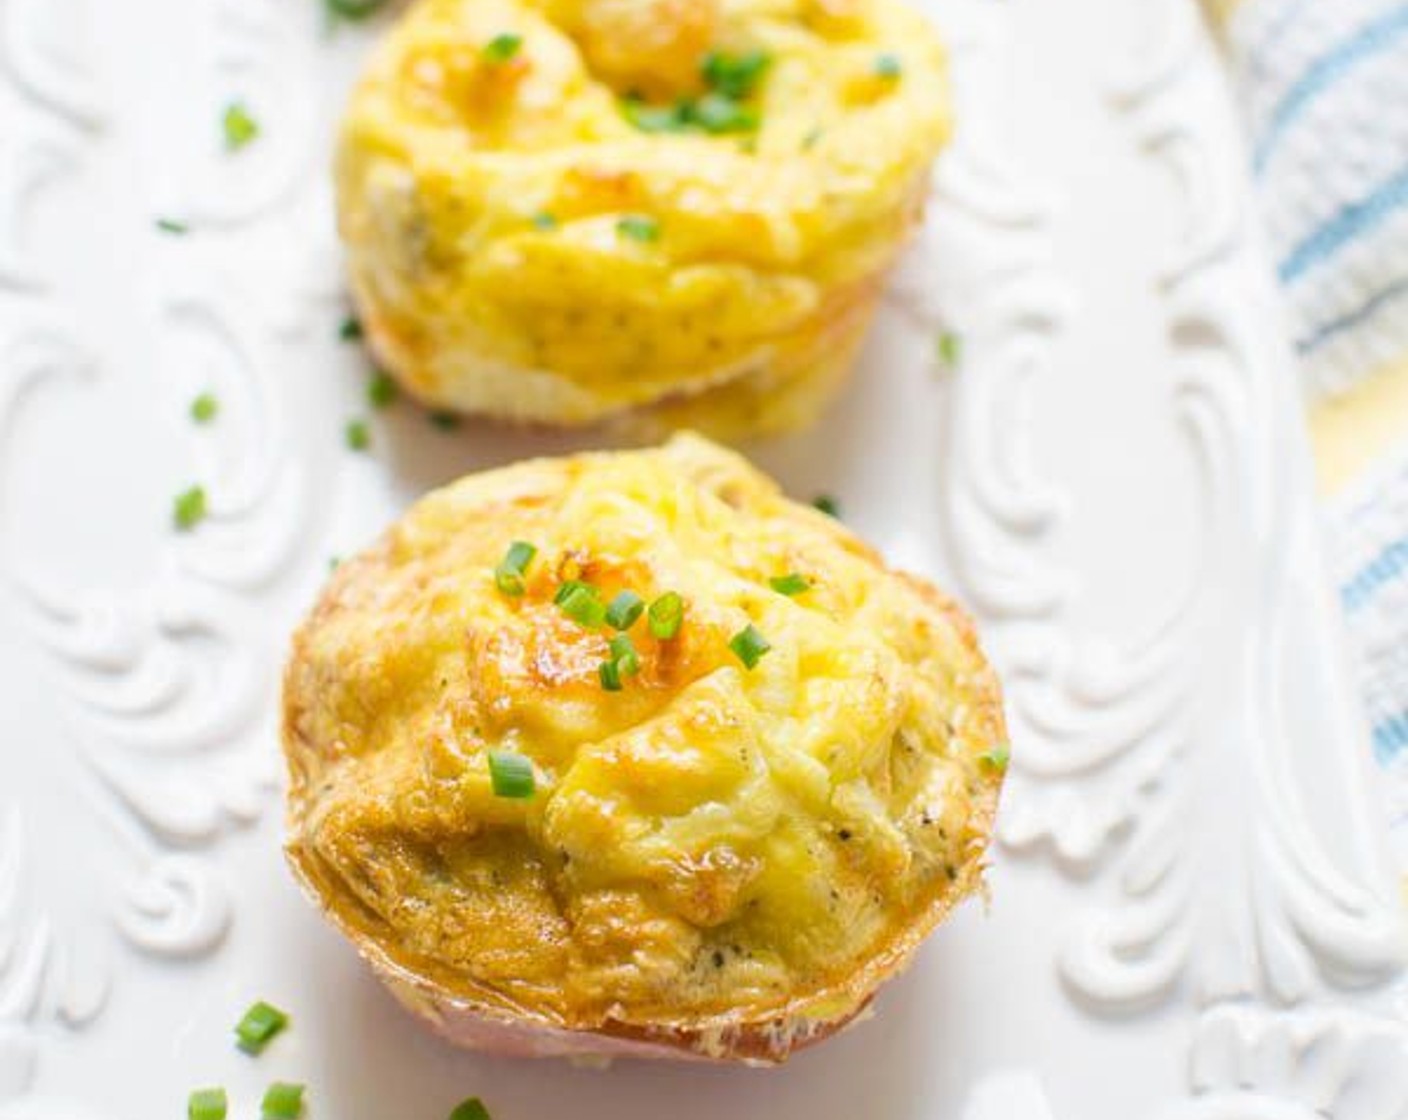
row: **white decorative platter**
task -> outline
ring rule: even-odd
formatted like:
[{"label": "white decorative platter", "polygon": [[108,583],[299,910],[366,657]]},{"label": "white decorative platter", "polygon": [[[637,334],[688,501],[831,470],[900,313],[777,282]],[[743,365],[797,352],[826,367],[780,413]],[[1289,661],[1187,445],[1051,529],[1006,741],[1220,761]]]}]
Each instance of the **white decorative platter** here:
[{"label": "white decorative platter", "polygon": [[[343,423],[362,409],[366,359],[335,337],[344,312],[326,169],[332,121],[377,25],[328,31],[316,0],[0,0],[0,1120],[154,1120],[181,1117],[190,1087],[224,1083],[246,1117],[272,1078],[308,1081],[312,1118],[440,1120],[462,1096],[482,1095],[498,1120],[766,1117],[770,1120],[1384,1120],[1408,1116],[1408,1005],[1400,992],[1404,923],[1321,562],[1293,377],[1266,265],[1253,234],[1231,99],[1192,0],[929,0],[955,49],[961,131],[938,176],[929,224],[893,288],[848,395],[813,432],[749,449],[797,494],[838,493],[848,520],[897,561],[938,576],[976,611],[1007,683],[1015,753],[987,912],[974,904],[936,935],[911,973],[884,992],[876,1019],[775,1072],[621,1064],[606,1072],[482,1058],[449,1050],[407,1019],[295,893],[280,860],[275,688],[287,633],[336,555],[359,547],[421,491],[469,469],[593,442],[469,426],[443,434],[407,405],[376,419],[370,456],[342,447]],[[232,1049],[229,1027],[261,996],[290,1009],[296,1027],[256,1063]],[[219,113],[242,96],[265,132],[234,160],[219,151]],[[169,530],[171,496],[196,480],[211,492],[212,519],[189,536]],[[187,402],[212,385],[224,404],[217,426],[190,426]],[[963,335],[961,368],[940,369],[933,341],[944,324]],[[191,223],[191,236],[165,237],[152,225],[162,215]]]}]

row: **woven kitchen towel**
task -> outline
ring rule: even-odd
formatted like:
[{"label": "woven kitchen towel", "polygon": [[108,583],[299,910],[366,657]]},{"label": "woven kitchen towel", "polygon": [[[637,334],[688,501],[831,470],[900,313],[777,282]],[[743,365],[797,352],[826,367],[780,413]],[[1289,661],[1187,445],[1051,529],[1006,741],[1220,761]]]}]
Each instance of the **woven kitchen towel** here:
[{"label": "woven kitchen towel", "polygon": [[1253,172],[1275,264],[1287,297],[1304,383],[1317,468],[1340,589],[1372,730],[1372,749],[1388,785],[1396,847],[1408,872],[1408,3],[1403,0],[1208,0],[1223,28],[1245,108]]}]

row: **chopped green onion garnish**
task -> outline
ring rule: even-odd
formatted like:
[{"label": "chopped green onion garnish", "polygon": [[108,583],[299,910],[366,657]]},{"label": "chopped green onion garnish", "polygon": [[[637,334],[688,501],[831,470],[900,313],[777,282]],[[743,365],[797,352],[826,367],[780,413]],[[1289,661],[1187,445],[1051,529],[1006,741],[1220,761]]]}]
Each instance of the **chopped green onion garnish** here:
[{"label": "chopped green onion garnish", "polygon": [[791,597],[802,594],[811,588],[810,579],[796,572],[777,577],[770,578],[770,586],[780,594]]},{"label": "chopped green onion garnish", "polygon": [[575,579],[569,579],[560,584],[555,593],[553,603],[560,606],[579,588],[584,588],[591,590],[590,585]]},{"label": "chopped green onion garnish", "polygon": [[370,405],[377,409],[384,409],[394,402],[398,394],[397,386],[394,380],[386,373],[382,371],[376,371],[372,376],[367,385],[367,398]]},{"label": "chopped green onion garnish", "polygon": [[946,366],[952,368],[959,364],[962,354],[962,341],[959,335],[950,331],[945,331],[939,336],[936,346],[936,352],[941,362]]},{"label": "chopped green onion garnish", "polygon": [[344,436],[347,447],[352,450],[361,451],[368,449],[371,443],[371,434],[369,426],[365,420],[355,419],[348,422],[345,428]]},{"label": "chopped green onion garnish", "polygon": [[654,218],[638,215],[628,215],[618,220],[617,225],[618,232],[622,235],[638,242],[653,242],[658,240],[660,235],[660,225]]},{"label": "chopped green onion garnish", "polygon": [[302,1084],[276,1082],[267,1089],[261,1102],[261,1112],[264,1120],[296,1120],[302,1113],[305,1088]]},{"label": "chopped green onion garnish", "polygon": [[155,223],[157,229],[163,232],[175,235],[183,235],[189,232],[189,226],[185,223],[174,219],[166,218],[158,218]]},{"label": "chopped green onion garnish", "polygon": [[622,690],[621,671],[619,664],[614,661],[604,661],[599,666],[599,677],[601,686],[604,691],[614,692]]},{"label": "chopped green onion garnish", "polygon": [[364,20],[379,10],[385,4],[387,0],[325,0],[329,13],[336,16],[355,21]]},{"label": "chopped green onion garnish", "polygon": [[834,518],[840,518],[840,506],[838,500],[832,496],[823,494],[814,498],[812,504],[815,509]]},{"label": "chopped green onion garnish", "polygon": [[684,601],[677,592],[666,592],[653,601],[648,610],[648,622],[651,633],[658,640],[671,640],[677,635],[681,627],[684,611]]},{"label": "chopped green onion garnish", "polygon": [[622,675],[629,676],[636,675],[640,669],[640,660],[633,643],[627,634],[622,633],[612,637],[608,643],[611,655],[611,660],[617,667]]},{"label": "chopped green onion garnish", "polygon": [[707,132],[714,134],[754,130],[758,127],[759,119],[756,111],[732,98],[718,93],[709,93],[690,105],[688,111],[689,119]]},{"label": "chopped green onion garnish", "polygon": [[533,215],[531,220],[533,225],[540,230],[546,231],[555,229],[558,224],[556,217],[550,212],[546,211],[538,211]]},{"label": "chopped green onion garnish", "polygon": [[607,607],[594,587],[577,581],[569,581],[570,585],[566,584],[560,589],[554,600],[560,607],[564,614],[583,627],[589,629],[596,629],[606,621]]},{"label": "chopped green onion garnish", "polygon": [[205,518],[208,512],[206,492],[202,486],[195,485],[177,495],[173,503],[173,520],[176,527],[183,531],[191,530]]},{"label": "chopped green onion garnish", "polygon": [[191,1092],[188,1098],[188,1120],[226,1120],[228,1104],[226,1091],[222,1088],[207,1088]]},{"label": "chopped green onion garnish", "polygon": [[1006,770],[1010,760],[1010,743],[1003,742],[998,744],[980,756],[980,760],[986,765],[998,770]]},{"label": "chopped green onion garnish", "polygon": [[527,542],[516,541],[511,544],[504,557],[495,570],[495,581],[497,589],[504,594],[515,597],[523,595],[526,587],[524,579],[526,572],[537,552],[536,548]]},{"label": "chopped green onion garnish", "polygon": [[823,130],[820,128],[813,128],[802,139],[801,146],[803,150],[811,150],[819,141],[823,135]]},{"label": "chopped green onion garnish", "polygon": [[771,648],[770,642],[750,623],[744,629],[733,636],[728,643],[729,647],[748,669],[753,669]]},{"label": "chopped green onion garnish", "polygon": [[453,1110],[447,1120],[491,1120],[489,1112],[479,1098],[471,1098],[464,1101]]},{"label": "chopped green onion garnish", "polygon": [[435,411],[428,414],[428,418],[431,424],[443,431],[448,431],[456,429],[460,422],[459,416],[454,413],[446,411]]},{"label": "chopped green onion garnish", "polygon": [[258,1055],[266,1045],[288,1025],[289,1020],[287,1014],[264,1001],[259,1001],[250,1007],[235,1028],[239,1048],[248,1053]]},{"label": "chopped green onion garnish", "polygon": [[257,122],[250,114],[242,102],[231,102],[225,109],[222,118],[224,139],[227,150],[234,151],[240,150],[257,138],[260,132],[260,127]]},{"label": "chopped green onion garnish", "polygon": [[500,64],[508,61],[518,54],[523,42],[521,35],[510,33],[503,33],[496,36],[487,43],[483,49],[482,54],[485,60],[494,64]]},{"label": "chopped green onion garnish", "polygon": [[360,340],[363,336],[363,330],[360,322],[355,316],[349,316],[344,319],[339,328],[339,338],[344,341],[353,341]]},{"label": "chopped green onion garnish", "polygon": [[639,618],[645,607],[644,600],[633,591],[623,590],[613,598],[607,609],[606,622],[613,628],[621,631],[628,630]]},{"label": "chopped green onion garnish", "polygon": [[765,51],[754,50],[734,55],[721,52],[711,52],[705,55],[701,63],[701,75],[711,88],[730,98],[743,99],[751,95],[771,65],[771,57]]},{"label": "chopped green onion garnish", "polygon": [[219,401],[211,392],[204,392],[193,399],[190,408],[191,418],[198,423],[205,424],[214,420],[219,410]]},{"label": "chopped green onion garnish", "polygon": [[902,72],[902,65],[898,56],[892,53],[886,52],[876,56],[872,68],[874,74],[882,78],[893,80],[899,78]]},{"label": "chopped green onion garnish", "polygon": [[329,571],[334,571],[341,564],[341,556],[334,555],[328,558],[328,567]]},{"label": "chopped green onion garnish", "polygon": [[651,105],[631,96],[621,102],[622,113],[631,124],[642,132],[653,133],[682,131],[688,128],[688,102],[682,102],[671,105]]},{"label": "chopped green onion garnish", "polygon": [[525,756],[511,751],[491,750],[488,754],[488,763],[493,793],[498,797],[521,800],[532,797],[535,789],[534,773],[531,762]]}]

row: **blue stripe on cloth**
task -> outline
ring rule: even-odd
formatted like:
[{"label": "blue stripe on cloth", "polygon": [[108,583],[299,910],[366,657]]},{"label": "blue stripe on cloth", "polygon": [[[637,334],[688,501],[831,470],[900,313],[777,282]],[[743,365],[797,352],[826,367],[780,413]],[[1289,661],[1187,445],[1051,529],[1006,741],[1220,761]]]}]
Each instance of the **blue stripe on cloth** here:
[{"label": "blue stripe on cloth", "polygon": [[1389,717],[1376,724],[1372,730],[1372,739],[1376,758],[1381,765],[1388,765],[1401,753],[1408,748],[1408,708],[1397,715]]},{"label": "blue stripe on cloth", "polygon": [[1341,588],[1341,598],[1346,612],[1353,612],[1363,607],[1379,588],[1408,572],[1408,537],[1404,537],[1387,544],[1368,564],[1361,568]]},{"label": "blue stripe on cloth", "polygon": [[1268,125],[1256,145],[1253,165],[1257,173],[1261,173],[1282,136],[1311,103],[1364,60],[1392,46],[1398,38],[1408,32],[1408,4],[1404,4],[1371,20],[1352,36],[1316,59],[1292,85],[1273,110]]},{"label": "blue stripe on cloth", "polygon": [[1331,256],[1346,244],[1378,226],[1396,210],[1408,203],[1408,165],[1406,165],[1364,199],[1347,204],[1300,242],[1280,264],[1278,274],[1283,284],[1294,281],[1312,267]]},{"label": "blue stripe on cloth", "polygon": [[1321,325],[1307,335],[1297,340],[1296,347],[1301,356],[1310,354],[1326,341],[1365,322],[1381,309],[1408,293],[1408,275],[1388,285],[1376,293],[1354,310]]}]

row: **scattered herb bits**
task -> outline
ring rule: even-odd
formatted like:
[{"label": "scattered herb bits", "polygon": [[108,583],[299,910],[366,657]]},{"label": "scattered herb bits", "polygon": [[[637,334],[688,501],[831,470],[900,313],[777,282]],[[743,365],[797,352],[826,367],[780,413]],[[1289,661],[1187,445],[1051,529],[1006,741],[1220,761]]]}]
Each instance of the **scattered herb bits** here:
[{"label": "scattered herb bits", "polygon": [[495,570],[494,576],[497,589],[502,593],[511,597],[521,597],[526,589],[525,575],[537,552],[536,548],[528,542],[514,541]]},{"label": "scattered herb bits", "polygon": [[264,1120],[297,1120],[302,1114],[305,1088],[302,1084],[276,1082],[267,1089],[261,1102],[261,1114]]},{"label": "scattered herb bits", "polygon": [[764,656],[772,647],[765,637],[751,623],[731,638],[728,644],[730,649],[749,671],[754,669]]},{"label": "scattered herb bits", "polygon": [[663,594],[652,602],[648,610],[648,623],[651,633],[657,640],[666,641],[676,637],[681,627],[684,613],[684,601],[678,593],[671,591]]},{"label": "scattered herb bits", "polygon": [[811,588],[811,581],[806,577],[796,572],[771,578],[769,582],[772,589],[785,596],[794,597],[804,593]]},{"label": "scattered herb bits", "polygon": [[551,212],[545,211],[538,211],[532,216],[531,221],[534,227],[543,231],[548,231],[556,229],[558,225],[557,219]]},{"label": "scattered herb bits", "polygon": [[718,134],[753,131],[758,127],[759,119],[756,110],[722,94],[710,93],[693,103],[689,109],[689,120],[708,133]]},{"label": "scattered herb bits", "polygon": [[493,794],[498,797],[519,800],[532,798],[535,788],[535,780],[531,762],[524,756],[513,751],[491,750],[488,754],[488,764]]},{"label": "scattered herb bits", "polygon": [[690,124],[687,103],[679,103],[667,105],[650,105],[637,98],[627,98],[621,102],[622,113],[633,126],[642,132],[651,133],[677,132],[687,130]]},{"label": "scattered herb bits", "polygon": [[630,629],[640,617],[645,608],[644,600],[633,591],[623,590],[614,597],[608,606],[606,614],[606,623],[616,630],[623,631]]},{"label": "scattered herb bits", "polygon": [[204,392],[192,400],[190,407],[190,416],[193,421],[200,424],[209,424],[215,419],[219,411],[219,401],[211,392]]},{"label": "scattered herb bits", "polygon": [[938,338],[936,344],[936,353],[941,363],[948,368],[956,368],[961,361],[962,353],[962,341],[960,336],[951,331],[945,331]]},{"label": "scattered herb bits", "polygon": [[266,1002],[258,1001],[249,1008],[235,1028],[237,1043],[240,1049],[252,1055],[260,1054],[272,1040],[288,1026],[289,1019],[286,1013]]},{"label": "scattered herb bits", "polygon": [[554,600],[565,615],[581,626],[587,629],[597,629],[605,623],[607,614],[607,605],[603,602],[597,589],[588,584],[578,581],[569,581],[561,586]]},{"label": "scattered herb bits", "polygon": [[822,494],[813,499],[812,504],[815,509],[831,517],[840,518],[840,504],[834,496]]},{"label": "scattered herb bits", "polygon": [[1010,761],[1010,744],[1005,742],[996,745],[979,757],[983,764],[998,771],[1005,771]]},{"label": "scattered herb bits", "polygon": [[173,523],[178,530],[190,531],[206,518],[208,512],[206,492],[202,486],[194,485],[177,495],[173,502]]},{"label": "scattered herb bits", "polygon": [[194,1091],[188,1096],[188,1120],[226,1120],[228,1109],[228,1101],[225,1088],[207,1088]]},{"label": "scattered herb bits", "polygon": [[344,439],[347,447],[354,451],[365,451],[371,446],[371,434],[369,425],[365,420],[355,419],[347,423],[344,430]]},{"label": "scattered herb bits", "polygon": [[620,667],[617,662],[608,660],[601,663],[599,667],[599,680],[603,691],[614,692],[621,691],[623,687]]},{"label": "scattered herb bits", "polygon": [[491,1120],[489,1112],[480,1099],[476,1097],[468,1099],[462,1102],[450,1113],[448,1120]]},{"label": "scattered herb bits", "polygon": [[886,52],[876,56],[872,65],[872,70],[875,75],[886,80],[896,80],[902,75],[902,64],[898,56],[894,53]]},{"label": "scattered herb bits", "polygon": [[239,151],[255,140],[260,135],[260,126],[242,102],[237,101],[228,104],[223,113],[222,122],[225,147],[230,151]]},{"label": "scattered herb bits", "polygon": [[326,5],[329,15],[351,21],[361,21],[367,19],[385,6],[386,0],[325,0]]},{"label": "scattered herb bits", "polygon": [[721,52],[711,52],[705,55],[701,63],[701,76],[712,89],[729,98],[740,99],[746,98],[754,92],[771,65],[771,56],[760,49],[736,54]]},{"label": "scattered herb bits", "polygon": [[451,431],[457,428],[460,422],[459,418],[456,414],[446,411],[433,411],[428,414],[428,420],[433,426],[442,431]]},{"label": "scattered herb bits", "polygon": [[612,637],[608,643],[612,662],[616,665],[623,676],[635,676],[640,670],[641,665],[638,654],[630,637],[625,632]]},{"label": "scattered herb bits", "polygon": [[523,42],[521,35],[510,33],[501,33],[489,41],[484,47],[482,53],[484,59],[491,64],[497,65],[510,61],[519,53]]},{"label": "scattered herb bits", "polygon": [[338,337],[343,341],[357,341],[363,337],[363,329],[359,320],[353,316],[348,316],[342,322],[339,328]]},{"label": "scattered herb bits", "polygon": [[393,378],[383,371],[375,371],[368,383],[366,393],[368,402],[372,408],[380,410],[389,407],[396,399],[398,395],[398,388]]},{"label": "scattered herb bits", "polygon": [[658,241],[660,236],[660,227],[658,222],[653,218],[641,215],[629,215],[619,219],[617,223],[617,229],[620,235],[629,239],[643,243],[648,243]]},{"label": "scattered herb bits", "polygon": [[189,231],[189,226],[185,223],[178,220],[167,218],[157,218],[155,224],[157,229],[162,232],[174,235],[186,235]]}]

